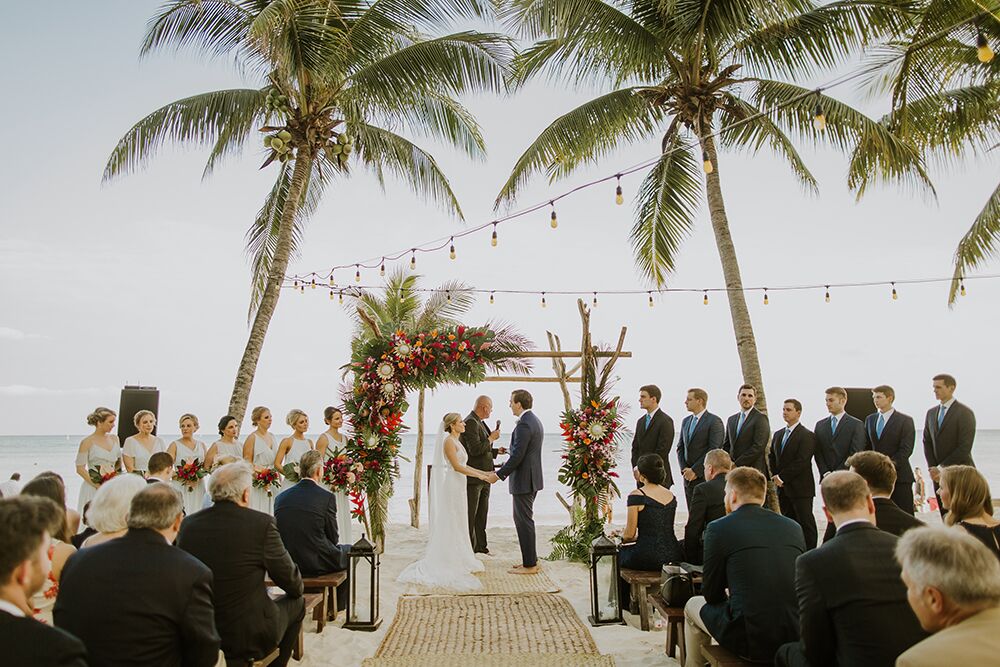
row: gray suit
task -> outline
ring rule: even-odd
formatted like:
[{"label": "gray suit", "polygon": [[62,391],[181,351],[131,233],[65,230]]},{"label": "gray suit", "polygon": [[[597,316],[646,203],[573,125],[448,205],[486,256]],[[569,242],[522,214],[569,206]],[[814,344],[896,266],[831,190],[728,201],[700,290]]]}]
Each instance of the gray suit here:
[{"label": "gray suit", "polygon": [[541,452],[543,437],[543,425],[531,410],[525,410],[521,415],[512,433],[508,459],[496,473],[499,478],[508,480],[509,491],[513,500],[513,517],[522,555],[522,564],[526,567],[534,567],[537,563],[535,528],[533,518],[533,505],[537,492],[543,489],[543,479],[541,463]]}]

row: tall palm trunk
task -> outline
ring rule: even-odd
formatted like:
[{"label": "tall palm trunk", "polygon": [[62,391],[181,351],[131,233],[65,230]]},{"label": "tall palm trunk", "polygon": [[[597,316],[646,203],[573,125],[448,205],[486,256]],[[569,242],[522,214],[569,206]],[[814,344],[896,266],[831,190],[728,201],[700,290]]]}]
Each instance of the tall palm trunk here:
[{"label": "tall palm trunk", "polygon": [[235,380],[228,412],[239,422],[243,421],[250,391],[269,324],[276,307],[291,254],[294,219],[312,168],[313,156],[311,152],[300,150],[296,158],[291,181],[282,212],[275,250],[269,270],[267,281],[250,332]]},{"label": "tall palm trunk", "polygon": [[722,193],[717,156],[713,137],[700,138],[702,147],[714,166],[713,172],[707,175],[707,196],[711,221],[723,270],[730,310],[744,382],[756,386],[757,407],[766,413],[766,400],[755,338],[745,296],[737,257],[729,226]]}]

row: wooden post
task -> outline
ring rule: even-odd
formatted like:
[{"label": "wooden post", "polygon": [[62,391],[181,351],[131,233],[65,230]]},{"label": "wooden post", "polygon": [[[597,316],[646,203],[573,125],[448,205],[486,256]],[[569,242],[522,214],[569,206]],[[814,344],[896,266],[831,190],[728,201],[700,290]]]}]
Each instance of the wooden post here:
[{"label": "wooden post", "polygon": [[567,382],[567,377],[566,366],[561,357],[554,355],[561,352],[561,342],[559,337],[547,331],[547,336],[550,348],[553,354],[551,359],[553,368],[556,375],[559,379],[560,387],[563,395],[565,410],[569,412],[572,408],[572,404]]},{"label": "wooden post", "polygon": [[420,517],[421,483],[424,437],[424,420],[425,390],[421,388],[418,395],[418,420],[416,449],[414,459],[413,496],[409,501],[409,505],[411,513],[411,526],[419,529]]}]

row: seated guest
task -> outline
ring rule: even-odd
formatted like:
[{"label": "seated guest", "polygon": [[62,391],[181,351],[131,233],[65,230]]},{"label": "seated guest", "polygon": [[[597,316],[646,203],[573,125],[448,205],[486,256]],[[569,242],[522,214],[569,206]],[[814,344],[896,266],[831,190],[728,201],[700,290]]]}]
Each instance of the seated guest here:
[{"label": "seated guest", "polygon": [[20,473],[16,472],[11,474],[10,479],[0,483],[0,498],[11,498],[19,494],[21,486],[20,481],[21,477]]},{"label": "seated guest", "polygon": [[30,495],[49,498],[65,509],[66,529],[52,536],[64,542],[70,542],[72,536],[78,531],[81,518],[78,512],[66,506],[65,483],[61,475],[51,471],[43,471],[23,487],[21,493],[29,492]]},{"label": "seated guest", "polygon": [[[177,545],[206,564],[214,574],[215,623],[222,638],[222,648],[227,660],[248,662],[266,656],[277,646],[280,650],[279,658],[271,664],[275,667],[287,666],[304,616],[303,583],[297,567],[284,547],[273,517],[268,514],[249,509],[253,468],[243,461],[218,467],[209,478],[208,489],[214,504],[210,507],[187,516],[178,536]],[[269,578],[287,593],[284,597],[272,601],[265,585],[265,578]]]},{"label": "seated guest", "polygon": [[828,519],[839,527],[835,538],[798,558],[796,565],[796,585],[799,607],[800,641],[781,646],[774,662],[780,666],[798,666],[891,667],[900,654],[926,637],[908,604],[906,588],[900,578],[900,568],[894,557],[898,537],[875,528],[876,508],[868,485],[860,475],[847,471],[833,471],[821,481],[821,492]]},{"label": "seated guest", "polygon": [[800,423],[802,408],[801,402],[796,399],[786,399],[783,404],[782,416],[787,426],[775,432],[772,441],[769,459],[772,480],[776,486],[781,514],[793,519],[801,526],[807,549],[815,548],[817,541],[817,527],[812,508],[815,495],[815,481],[812,464],[815,448],[815,438],[813,433]]},{"label": "seated guest", "polygon": [[169,483],[173,481],[173,467],[174,461],[172,456],[166,452],[156,452],[150,456],[148,463],[147,478],[146,476],[147,483],[162,482]]},{"label": "seated guest", "polygon": [[89,510],[90,504],[89,500],[82,509],[82,514],[81,521],[84,527],[84,529],[72,537],[71,542],[75,549],[80,549],[85,541],[90,537],[97,534],[97,531],[92,528],[86,520],[86,516]]},{"label": "seated guest", "polygon": [[701,564],[703,560],[703,536],[705,528],[708,523],[725,515],[725,476],[733,467],[732,459],[726,451],[718,449],[708,451],[705,458],[705,483],[698,485],[693,491],[683,544],[685,561],[694,564]]},{"label": "seated guest", "polygon": [[702,595],[691,598],[685,607],[686,667],[700,667],[705,664],[700,650],[714,638],[722,647],[746,660],[771,663],[778,646],[798,638],[798,612],[795,588],[795,560],[806,550],[801,528],[794,521],[762,507],[766,497],[767,485],[764,475],[751,467],[737,467],[726,476],[725,499],[727,515],[708,524],[705,533]]},{"label": "seated guest", "polygon": [[945,524],[960,526],[983,543],[1000,559],[1000,522],[993,518],[993,506],[990,488],[986,479],[975,467],[963,465],[941,467],[939,494],[946,510],[950,510],[945,516]]},{"label": "seated guest", "polygon": [[[627,499],[628,511],[619,562],[621,568],[659,572],[664,564],[683,560],[683,552],[674,532],[674,520],[677,507],[676,498],[672,492],[662,485],[666,478],[665,462],[658,454],[648,453],[638,457],[636,473],[640,487],[630,493]],[[620,605],[625,609],[629,607],[630,585],[619,576],[618,586]]]},{"label": "seated guest", "polygon": [[87,667],[86,652],[83,644],[69,633],[34,620],[31,599],[45,584],[50,566],[48,554],[50,540],[48,530],[57,520],[64,520],[64,511],[50,500],[36,497],[19,497],[0,500],[0,644],[2,648],[2,664],[8,667]]},{"label": "seated guest", "polygon": [[899,656],[896,667],[938,667],[945,665],[975,666],[996,664],[1000,648],[1000,563],[978,540],[956,527],[925,527],[909,531],[899,539],[895,554],[902,567],[902,579],[907,587],[908,600],[922,627],[932,635]]},{"label": "seated guest", "polygon": [[[885,454],[869,450],[854,454],[847,459],[850,470],[858,474],[865,480],[872,495],[875,506],[877,528],[897,536],[901,535],[910,528],[926,525],[910,513],[899,508],[891,498],[895,484],[895,467],[891,459]],[[833,522],[829,522],[824,537],[824,543],[835,535],[836,527]]]},{"label": "seated guest", "polygon": [[21,491],[21,496],[48,498],[56,504],[57,511],[53,513],[53,523],[46,529],[52,539],[47,552],[51,565],[44,587],[31,598],[34,619],[52,625],[52,609],[58,594],[61,572],[67,560],[76,550],[69,541],[71,538],[66,520],[65,507],[65,491],[61,478],[53,474],[43,474],[30,481]]},{"label": "seated guest", "polygon": [[[278,495],[274,502],[274,516],[281,538],[291,557],[304,577],[313,577],[348,570],[350,544],[339,545],[336,500],[336,496],[320,484],[322,473],[322,454],[314,449],[302,454],[299,462],[301,479],[298,483]],[[338,609],[346,609],[349,585],[345,582],[337,588]]]},{"label": "seated guest", "polygon": [[86,517],[87,523],[98,532],[84,541],[81,548],[88,548],[123,536],[128,528],[127,519],[130,505],[135,495],[145,488],[146,482],[141,476],[133,474],[121,474],[102,484],[90,502],[90,506]]},{"label": "seated guest", "polygon": [[79,637],[87,647],[92,665],[177,665],[196,667],[210,667],[218,663],[220,640],[214,623],[211,571],[194,557],[171,545],[177,535],[182,519],[183,501],[179,492],[171,486],[162,484],[145,485],[140,476],[125,474],[143,484],[143,489],[132,498],[128,516],[128,531],[123,537],[81,550],[68,561],[64,571],[54,613],[56,625]]}]

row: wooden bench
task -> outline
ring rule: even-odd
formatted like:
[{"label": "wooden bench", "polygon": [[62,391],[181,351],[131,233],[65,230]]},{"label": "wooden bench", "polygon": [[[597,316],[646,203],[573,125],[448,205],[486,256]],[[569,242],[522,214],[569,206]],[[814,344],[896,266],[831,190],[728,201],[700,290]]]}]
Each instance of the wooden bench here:
[{"label": "wooden bench", "polygon": [[[340,571],[317,577],[303,578],[304,593],[324,593],[327,618],[331,622],[335,620],[338,613],[336,594],[337,587],[346,581],[347,577],[346,571]],[[266,586],[275,586],[274,582],[268,578],[264,581]]]},{"label": "wooden bench", "polygon": [[656,609],[665,620],[666,624],[666,640],[665,651],[669,657],[676,657],[680,665],[685,665],[686,649],[684,637],[684,607],[668,607],[662,596],[658,593],[649,593],[647,600]]},{"label": "wooden bench", "polygon": [[751,666],[755,664],[744,660],[728,651],[719,645],[708,645],[701,648],[701,653],[703,658],[708,662],[711,667],[738,667]]},{"label": "wooden bench", "polygon": [[620,569],[620,575],[630,586],[630,606],[629,611],[634,614],[639,614],[641,630],[646,631],[650,629],[649,621],[650,611],[650,606],[647,600],[647,595],[661,585],[661,571],[648,571],[625,569]]},{"label": "wooden bench", "polygon": [[317,633],[321,633],[325,627],[327,620],[326,599],[325,595],[318,593],[304,594],[305,610],[306,618],[309,618],[309,613],[312,612],[312,620],[316,621],[317,625]]}]

